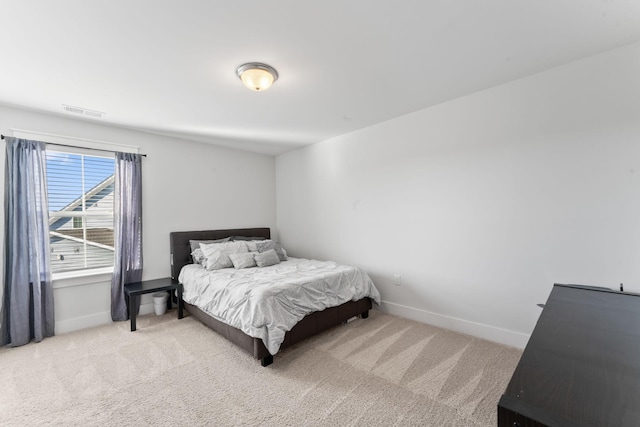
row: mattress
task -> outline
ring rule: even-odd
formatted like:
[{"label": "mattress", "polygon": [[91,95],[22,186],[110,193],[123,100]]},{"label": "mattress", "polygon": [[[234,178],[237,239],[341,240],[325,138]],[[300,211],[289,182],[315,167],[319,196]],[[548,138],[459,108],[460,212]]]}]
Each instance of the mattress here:
[{"label": "mattress", "polygon": [[239,329],[249,336],[261,339],[272,356],[277,353],[287,331],[308,314],[337,306],[349,301],[355,301],[368,297],[378,304],[380,303],[380,294],[367,274],[359,268],[338,264],[334,262],[290,258],[288,260],[269,267],[237,269],[231,268],[209,271],[197,264],[189,264],[182,268],[178,279],[184,286],[183,301],[196,306],[209,315],[229,325]]}]

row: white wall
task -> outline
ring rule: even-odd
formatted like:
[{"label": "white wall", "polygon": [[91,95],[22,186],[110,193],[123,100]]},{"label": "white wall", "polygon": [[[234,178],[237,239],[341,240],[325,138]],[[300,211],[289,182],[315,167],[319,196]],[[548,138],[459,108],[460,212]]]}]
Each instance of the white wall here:
[{"label": "white wall", "polygon": [[[614,286],[625,281],[625,290],[640,292],[640,43],[628,46],[474,94],[279,156],[276,160],[277,222],[281,242],[292,255],[336,260],[366,268],[383,295],[384,310],[517,346],[524,346],[541,310],[535,304],[545,302],[554,282]],[[402,276],[401,287],[392,285],[394,273]]]},{"label": "white wall", "polygon": [[[275,228],[275,159],[271,156],[256,154],[102,125],[97,121],[79,121],[0,106],[0,133],[12,136],[12,128],[138,146],[141,152],[149,156],[143,160],[143,250],[144,263],[143,280],[169,276],[169,231],[262,226]],[[110,275],[54,282],[56,334],[110,321]],[[4,183],[5,151],[3,143],[0,152],[0,185]],[[143,298],[142,314],[153,311],[151,298]],[[0,238],[4,232],[4,223],[0,230]],[[3,204],[4,191],[0,195]]]}]

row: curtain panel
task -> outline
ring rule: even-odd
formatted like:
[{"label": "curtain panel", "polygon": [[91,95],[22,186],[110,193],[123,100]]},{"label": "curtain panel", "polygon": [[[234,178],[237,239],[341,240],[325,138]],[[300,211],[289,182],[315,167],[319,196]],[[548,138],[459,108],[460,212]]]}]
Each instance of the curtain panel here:
[{"label": "curtain panel", "polygon": [[47,197],[45,143],[9,137],[5,137],[6,147],[5,186],[5,226],[4,279],[0,313],[1,345],[17,346],[27,344],[34,338],[37,343],[46,337],[54,335],[54,307],[49,252],[48,202]]},{"label": "curtain panel", "polygon": [[131,311],[138,312],[140,306],[132,307],[127,307],[125,299],[124,284],[140,281],[142,277],[143,260],[142,253],[142,187],[141,162],[142,156],[138,154],[117,152],[116,156],[115,175],[114,230],[115,259],[114,270],[111,287],[111,315],[113,321],[127,320]]}]

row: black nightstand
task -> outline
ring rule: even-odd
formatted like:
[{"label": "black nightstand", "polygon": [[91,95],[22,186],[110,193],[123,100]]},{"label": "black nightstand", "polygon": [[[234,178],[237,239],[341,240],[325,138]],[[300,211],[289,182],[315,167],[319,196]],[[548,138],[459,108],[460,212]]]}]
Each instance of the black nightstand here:
[{"label": "black nightstand", "polygon": [[[172,299],[171,290],[177,290],[178,319],[183,319],[183,305],[182,296],[183,288],[182,284],[169,277],[165,278],[144,281],[131,283],[124,285],[125,294],[130,308],[135,306],[139,302],[140,296],[144,294],[165,291],[169,292],[169,297],[167,300],[167,308],[170,309],[172,304]],[[130,309],[131,332],[136,330],[136,310]]]}]

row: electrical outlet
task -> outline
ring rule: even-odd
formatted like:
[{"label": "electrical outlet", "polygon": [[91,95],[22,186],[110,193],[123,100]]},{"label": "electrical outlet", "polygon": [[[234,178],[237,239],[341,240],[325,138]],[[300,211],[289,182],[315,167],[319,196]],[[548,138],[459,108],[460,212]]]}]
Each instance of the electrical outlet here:
[{"label": "electrical outlet", "polygon": [[397,274],[393,276],[393,284],[396,286],[400,286],[401,284],[401,275]]}]

